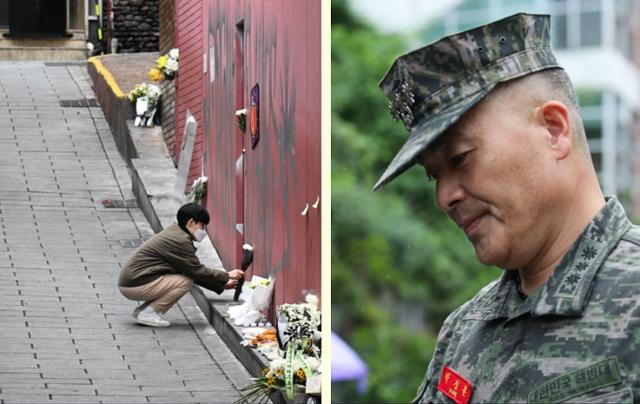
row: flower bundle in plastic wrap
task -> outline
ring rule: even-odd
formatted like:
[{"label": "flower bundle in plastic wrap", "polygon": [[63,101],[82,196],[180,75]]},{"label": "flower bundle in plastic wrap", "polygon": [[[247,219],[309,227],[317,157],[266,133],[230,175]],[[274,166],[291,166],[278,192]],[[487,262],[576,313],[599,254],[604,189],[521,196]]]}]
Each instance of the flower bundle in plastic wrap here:
[{"label": "flower bundle in plastic wrap", "polygon": [[192,202],[197,202],[201,200],[207,193],[208,177],[204,176],[199,176],[201,177],[196,178],[193,183],[190,190],[187,194],[188,200]]},{"label": "flower bundle in plastic wrap", "polygon": [[150,127],[154,127],[154,119],[157,109],[161,92],[160,88],[158,86],[151,84],[144,83],[140,84],[137,84],[133,90],[129,92],[128,97],[131,102],[135,104],[136,116],[133,124],[138,127],[145,126]]},{"label": "flower bundle in plastic wrap", "polygon": [[178,71],[179,67],[179,51],[176,47],[166,54],[159,57],[156,61],[156,67],[151,69],[149,72],[149,76],[152,80],[157,82],[163,80],[163,79],[172,80],[174,79]]},{"label": "flower bundle in plastic wrap", "polygon": [[240,305],[229,307],[228,312],[231,319],[236,326],[250,326],[255,324],[261,319],[262,315],[261,311],[268,308],[271,301],[274,283],[271,278],[265,278],[254,275],[250,282],[245,282],[243,286],[242,291],[239,298],[244,302]]},{"label": "flower bundle in plastic wrap", "polygon": [[289,399],[293,399],[296,393],[320,394],[321,353],[319,344],[321,324],[321,315],[318,309],[318,298],[312,294],[306,294],[304,303],[294,304],[284,304],[278,307],[278,341],[285,354],[280,358],[273,359],[265,370],[262,377],[252,379],[254,383],[242,389],[243,397],[240,402],[260,402],[267,399],[276,390],[283,390]]}]

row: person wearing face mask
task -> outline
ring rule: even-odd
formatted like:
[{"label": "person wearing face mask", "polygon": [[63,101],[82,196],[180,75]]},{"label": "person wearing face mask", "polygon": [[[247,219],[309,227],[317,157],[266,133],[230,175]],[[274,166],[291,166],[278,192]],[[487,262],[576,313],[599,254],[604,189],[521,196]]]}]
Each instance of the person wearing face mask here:
[{"label": "person wearing face mask", "polygon": [[162,317],[178,300],[188,292],[194,283],[220,294],[225,289],[232,289],[243,276],[243,271],[236,269],[228,272],[224,270],[209,268],[202,264],[196,256],[193,241],[202,241],[207,235],[205,229],[209,222],[209,213],[201,206],[191,202],[182,206],[177,213],[177,222],[171,225],[142,244],[132,255],[121,269],[118,284],[120,292],[128,299],[144,302],[133,311],[133,316],[139,324],[156,327],[167,327],[171,323]]}]

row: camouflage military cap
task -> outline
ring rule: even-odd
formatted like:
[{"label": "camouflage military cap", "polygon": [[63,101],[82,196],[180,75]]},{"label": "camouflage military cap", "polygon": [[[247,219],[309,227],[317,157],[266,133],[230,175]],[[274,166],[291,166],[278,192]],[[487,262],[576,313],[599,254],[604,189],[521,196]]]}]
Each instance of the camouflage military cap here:
[{"label": "camouflage military cap", "polygon": [[397,58],[379,85],[389,100],[389,107],[394,118],[403,122],[410,135],[374,187],[375,191],[392,180],[416,163],[416,157],[466,112],[493,90],[497,84],[545,69],[560,68],[553,53],[550,40],[550,20],[548,15],[538,15],[519,13],[474,29],[451,35]]}]

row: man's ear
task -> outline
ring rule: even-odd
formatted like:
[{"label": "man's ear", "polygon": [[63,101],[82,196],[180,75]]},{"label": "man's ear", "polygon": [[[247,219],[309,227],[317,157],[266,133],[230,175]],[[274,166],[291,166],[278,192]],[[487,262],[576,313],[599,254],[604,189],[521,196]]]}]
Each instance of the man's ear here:
[{"label": "man's ear", "polygon": [[535,109],[535,119],[545,130],[547,138],[547,143],[556,160],[563,160],[571,153],[573,146],[573,133],[568,108],[564,103],[557,101],[547,101]]}]

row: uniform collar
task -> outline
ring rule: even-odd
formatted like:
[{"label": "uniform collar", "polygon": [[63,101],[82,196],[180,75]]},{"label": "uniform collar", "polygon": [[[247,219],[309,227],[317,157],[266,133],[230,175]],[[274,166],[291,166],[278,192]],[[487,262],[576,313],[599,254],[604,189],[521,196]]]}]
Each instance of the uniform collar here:
[{"label": "uniform collar", "polygon": [[593,280],[602,264],[621,238],[631,226],[623,207],[614,196],[607,196],[605,205],[592,220],[563,257],[549,280],[524,301],[517,291],[518,277],[517,271],[505,271],[496,283],[488,287],[493,290],[483,294],[466,318],[489,320],[500,318],[514,318],[528,312],[534,317],[549,315],[572,317],[580,316],[588,300],[593,284]]},{"label": "uniform collar", "polygon": [[593,280],[603,263],[618,243],[620,239],[630,228],[631,224],[620,202],[613,196],[608,196],[605,205],[589,224],[580,236],[565,255],[549,280],[534,297],[533,316],[552,314],[563,316],[580,316],[589,298],[593,285]]}]

